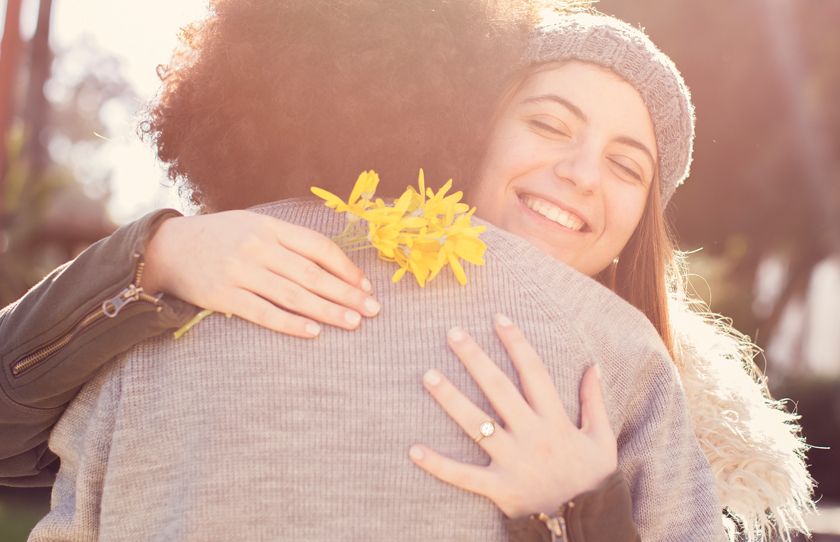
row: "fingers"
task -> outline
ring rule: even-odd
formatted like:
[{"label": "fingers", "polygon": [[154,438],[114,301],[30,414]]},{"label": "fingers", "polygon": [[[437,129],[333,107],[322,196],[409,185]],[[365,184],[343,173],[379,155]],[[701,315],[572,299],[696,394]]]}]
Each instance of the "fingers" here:
[{"label": "fingers", "polygon": [[532,408],[540,415],[563,418],[571,425],[553,381],[542,360],[518,327],[506,316],[497,313],[495,320],[495,330],[506,349],[518,373],[525,397]]},{"label": "fingers", "polygon": [[456,487],[481,495],[487,496],[491,490],[492,474],[484,467],[459,462],[442,455],[427,447],[419,445],[413,445],[409,451],[409,455],[414,463],[427,472],[439,479]]},{"label": "fingers", "polygon": [[517,388],[504,373],[479,347],[472,338],[463,331],[457,328],[452,328],[448,334],[448,342],[450,347],[458,357],[481,389],[495,410],[503,419],[508,427],[514,428],[518,424],[527,423],[534,415],[533,411],[522,396]]},{"label": "fingers", "polygon": [[443,409],[464,431],[472,440],[477,440],[480,434],[480,427],[484,422],[493,421],[495,426],[495,432],[491,435],[478,439],[478,444],[492,456],[500,451],[509,443],[509,436],[506,431],[495,422],[492,417],[479,408],[471,401],[441,373],[435,369],[431,369],[423,376],[423,382],[427,390]]},{"label": "fingers", "polygon": [[286,247],[307,259],[316,263],[321,267],[349,284],[357,287],[368,293],[372,291],[370,283],[364,274],[334,242],[327,237],[310,229],[281,221],[273,221],[279,242]]},{"label": "fingers", "polygon": [[[281,247],[266,256],[269,269],[281,276],[288,279],[320,297],[356,311],[370,317],[374,316],[380,312],[380,304],[372,297],[358,288],[351,285],[322,268],[314,262]],[[324,322],[330,323],[320,318],[315,313],[310,316]]]},{"label": "fingers", "polygon": [[247,290],[237,289],[231,293],[232,305],[238,308],[231,312],[246,320],[280,333],[303,338],[314,338],[320,334],[320,326],[311,320],[288,312],[279,308],[273,304]]},{"label": "fingers", "polygon": [[350,330],[358,327],[361,321],[361,315],[356,311],[321,298],[299,285],[285,278],[278,276],[263,268],[256,268],[248,271],[248,277],[245,282],[249,285],[247,289],[257,294],[281,308],[315,320],[324,323]]},{"label": "fingers", "polygon": [[[159,288],[192,304],[225,313],[234,313],[248,320],[279,331],[290,330],[296,336],[317,336],[315,320],[347,329],[357,328],[362,316],[373,316],[380,311],[379,304],[363,289],[371,287],[363,274],[333,242],[316,232],[250,211],[228,211],[219,213],[171,220],[173,227],[158,231],[168,234],[162,238],[158,235],[156,244],[161,246],[159,257],[150,259],[147,266],[148,288]],[[306,324],[310,324],[310,332],[305,331]]]},{"label": "fingers", "polygon": [[601,383],[600,366],[596,364],[588,369],[583,376],[580,389],[581,405],[581,431],[589,435],[597,441],[602,440],[614,440],[613,434],[607,410],[603,398]]}]

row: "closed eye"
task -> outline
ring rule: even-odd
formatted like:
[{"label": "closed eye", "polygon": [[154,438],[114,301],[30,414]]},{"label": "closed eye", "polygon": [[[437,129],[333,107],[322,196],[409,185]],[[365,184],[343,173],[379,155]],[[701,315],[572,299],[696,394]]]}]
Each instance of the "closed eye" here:
[{"label": "closed eye", "polygon": [[620,162],[614,159],[610,159],[611,162],[619,168],[623,172],[631,176],[635,180],[641,182],[642,178],[640,174],[634,170],[626,166]]},{"label": "closed eye", "polygon": [[536,119],[531,119],[527,121],[532,127],[538,130],[548,132],[552,134],[566,137],[570,137],[569,136],[568,132],[561,128],[556,127],[549,124],[543,121]]}]

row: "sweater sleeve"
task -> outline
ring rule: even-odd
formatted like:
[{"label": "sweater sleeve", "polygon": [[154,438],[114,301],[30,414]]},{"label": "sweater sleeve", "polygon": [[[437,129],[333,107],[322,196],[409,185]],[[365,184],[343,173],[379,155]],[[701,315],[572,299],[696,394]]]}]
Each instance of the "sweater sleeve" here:
[{"label": "sweater sleeve", "polygon": [[690,423],[686,423],[688,416],[684,394],[674,364],[658,351],[653,351],[641,365],[629,387],[636,392],[626,411],[627,417],[618,438],[619,466],[628,481],[632,495],[635,522],[645,541],[663,541],[726,540],[722,519],[722,508],[718,499],[712,473],[695,437]]},{"label": "sweater sleeve", "polygon": [[144,340],[180,326],[197,312],[196,307],[167,296],[151,297],[137,290],[146,243],[163,220],[180,214],[176,211],[167,209],[151,213],[119,229],[110,236],[92,245],[72,261],[57,268],[17,301],[0,310],[0,358],[2,365],[0,390],[0,484],[26,486],[49,485],[54,477],[50,465],[56,460],[46,443],[51,429],[80,388],[111,358]]}]

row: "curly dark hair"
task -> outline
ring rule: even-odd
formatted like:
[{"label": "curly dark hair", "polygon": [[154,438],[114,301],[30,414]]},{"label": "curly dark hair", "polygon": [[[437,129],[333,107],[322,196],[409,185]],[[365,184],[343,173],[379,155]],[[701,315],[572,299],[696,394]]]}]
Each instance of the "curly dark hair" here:
[{"label": "curly dark hair", "polygon": [[415,181],[419,166],[436,185],[450,177],[462,182],[469,179],[481,156],[483,130],[510,73],[518,68],[537,10],[546,3],[532,0],[214,0],[208,17],[184,29],[181,44],[168,66],[159,68],[163,86],[139,131],[152,140],[173,181],[204,211],[243,208],[262,202],[308,194],[312,183],[343,194],[362,170],[375,168],[382,177],[380,194],[393,194]]}]

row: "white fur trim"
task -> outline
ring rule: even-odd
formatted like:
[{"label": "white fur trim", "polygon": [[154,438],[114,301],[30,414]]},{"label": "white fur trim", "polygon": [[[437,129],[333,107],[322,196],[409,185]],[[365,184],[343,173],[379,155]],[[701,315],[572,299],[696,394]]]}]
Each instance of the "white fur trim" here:
[{"label": "white fur trim", "polygon": [[[683,306],[673,310],[671,315],[677,361],[697,438],[714,472],[721,501],[741,532],[741,538],[749,541],[779,539],[789,542],[792,531],[808,532],[803,516],[814,509],[812,498],[813,480],[808,472],[804,456],[807,446],[801,437],[796,415],[786,411],[781,403],[773,400],[765,393],[766,386],[754,374],[751,353],[746,356],[742,339],[725,331],[709,318],[693,312]],[[739,535],[730,528],[730,536],[734,541]]]}]

